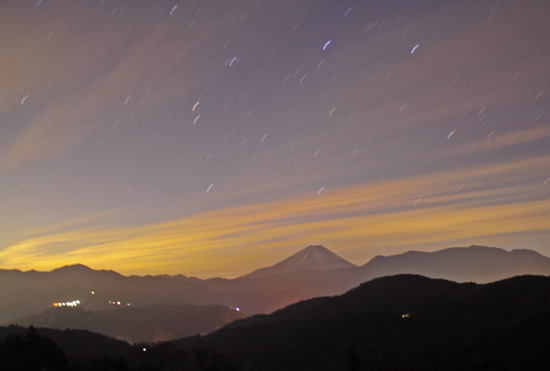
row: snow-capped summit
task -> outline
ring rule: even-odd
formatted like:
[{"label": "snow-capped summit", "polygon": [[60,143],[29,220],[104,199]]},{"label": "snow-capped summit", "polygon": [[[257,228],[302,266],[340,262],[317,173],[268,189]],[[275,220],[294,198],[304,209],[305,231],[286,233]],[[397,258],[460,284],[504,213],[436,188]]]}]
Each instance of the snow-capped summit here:
[{"label": "snow-capped summit", "polygon": [[248,277],[257,277],[275,274],[287,273],[293,271],[304,269],[310,269],[323,271],[337,269],[355,267],[355,265],[322,246],[318,245],[311,245],[299,251],[293,255],[274,265],[269,267],[259,269],[245,276]]}]

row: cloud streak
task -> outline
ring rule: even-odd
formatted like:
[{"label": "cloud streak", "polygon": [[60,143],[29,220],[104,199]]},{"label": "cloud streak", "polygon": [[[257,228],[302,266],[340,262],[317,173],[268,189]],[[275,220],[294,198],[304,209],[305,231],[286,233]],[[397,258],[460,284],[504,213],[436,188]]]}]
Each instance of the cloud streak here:
[{"label": "cloud streak", "polygon": [[[19,123],[20,129],[14,139],[0,154],[0,173],[36,160],[55,157],[75,147],[91,135],[98,132],[106,115],[114,121],[123,116],[125,122],[132,122],[143,115],[144,109],[126,109],[126,104],[138,105],[147,99],[146,107],[160,108],[186,95],[194,95],[208,81],[216,77],[223,68],[223,64],[210,65],[197,74],[197,66],[205,66],[210,57],[198,52],[213,43],[212,38],[231,25],[226,20],[205,28],[202,32],[184,34],[178,38],[173,37],[173,27],[164,25],[142,35],[134,44],[126,45],[126,40],[122,39],[104,46],[102,40],[109,37],[109,31],[96,26],[81,36],[91,46],[85,49],[73,44],[67,31],[56,33],[51,37],[60,39],[59,43],[30,40],[39,47],[38,55],[29,55],[29,51],[13,44],[11,53],[7,51],[1,53],[9,56],[12,65],[31,65],[19,72],[21,81],[30,80],[36,86],[45,75],[50,75],[51,86],[61,85],[65,87],[60,95],[55,98],[55,103],[44,103],[55,91],[37,91],[37,101],[42,102],[28,123]],[[61,51],[53,45],[66,44],[72,52],[62,51],[72,59],[67,70],[55,63]],[[0,95],[0,105],[11,106],[12,111],[22,104],[11,97]],[[38,64],[27,61],[45,60],[49,63]],[[174,79],[185,81],[183,85],[173,84]],[[196,55],[202,55],[192,63],[187,62]],[[69,78],[79,78],[81,83],[77,84]],[[132,28],[131,21],[126,20],[127,27]],[[157,89],[155,85],[160,85],[163,89]],[[11,91],[17,90],[13,85]]]},{"label": "cloud streak", "polygon": [[525,3],[504,0],[497,5],[480,2],[357,2],[350,12],[329,2],[302,1],[282,3],[247,0],[232,2],[186,1],[178,5],[148,1],[96,2],[61,0],[39,4],[11,1],[0,14],[0,81],[0,267],[47,269],[77,262],[127,273],[176,273],[232,276],[279,260],[306,244],[321,243],[359,264],[374,255],[471,243],[537,248],[549,255],[548,200],[550,163],[545,143],[550,137],[547,115],[548,61],[546,3],[542,0]]},{"label": "cloud streak", "polygon": [[[550,157],[546,156],[485,168],[471,168],[343,188],[314,198],[302,196],[270,202],[210,211],[171,221],[134,227],[116,228],[101,226],[76,228],[69,231],[40,235],[20,241],[0,252],[0,262],[4,268],[22,268],[49,269],[79,261],[97,268],[116,268],[124,273],[181,273],[205,277],[219,274],[227,276],[239,275],[282,258],[296,249],[311,243],[324,243],[344,255],[355,256],[356,263],[363,264],[377,252],[402,250],[415,246],[444,246],[460,241],[495,241],[504,240],[511,235],[529,233],[547,234],[550,229],[550,203],[545,185],[535,184],[494,186],[538,167],[550,165]],[[258,260],[263,252],[272,250],[281,252],[270,259]]]},{"label": "cloud streak", "polygon": [[494,132],[490,133],[486,139],[472,142],[462,146],[449,149],[444,153],[447,155],[457,155],[472,154],[516,146],[533,142],[547,140],[550,136],[550,125],[546,125],[544,126],[539,126],[522,130],[518,130],[510,133],[498,134]]}]

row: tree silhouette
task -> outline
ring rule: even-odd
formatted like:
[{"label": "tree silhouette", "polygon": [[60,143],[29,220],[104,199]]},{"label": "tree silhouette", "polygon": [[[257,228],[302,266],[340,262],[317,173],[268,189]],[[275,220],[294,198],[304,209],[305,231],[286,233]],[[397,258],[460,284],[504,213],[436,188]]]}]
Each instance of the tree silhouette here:
[{"label": "tree silhouette", "polygon": [[18,335],[7,335],[3,341],[0,341],[0,369],[7,371],[24,370],[30,371],[55,370],[66,370],[68,366],[65,354],[62,351],[53,341],[46,337],[40,336],[34,327],[30,326],[24,336]]},{"label": "tree silhouette", "polygon": [[361,360],[355,349],[351,348],[350,347],[348,354],[346,358],[344,369],[350,371],[360,371],[361,369]]}]

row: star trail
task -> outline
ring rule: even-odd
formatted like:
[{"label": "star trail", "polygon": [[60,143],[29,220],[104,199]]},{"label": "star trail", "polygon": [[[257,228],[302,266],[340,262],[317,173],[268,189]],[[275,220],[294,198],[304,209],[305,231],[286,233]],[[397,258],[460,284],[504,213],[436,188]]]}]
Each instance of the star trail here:
[{"label": "star trail", "polygon": [[0,268],[47,270],[75,262],[130,274],[179,273],[201,277],[235,276],[273,263],[306,245],[322,244],[358,265],[377,255],[478,244],[508,248],[529,248],[550,256],[550,92],[549,2],[545,1],[386,1],[240,0],[231,1],[59,0],[6,0],[0,7]]}]

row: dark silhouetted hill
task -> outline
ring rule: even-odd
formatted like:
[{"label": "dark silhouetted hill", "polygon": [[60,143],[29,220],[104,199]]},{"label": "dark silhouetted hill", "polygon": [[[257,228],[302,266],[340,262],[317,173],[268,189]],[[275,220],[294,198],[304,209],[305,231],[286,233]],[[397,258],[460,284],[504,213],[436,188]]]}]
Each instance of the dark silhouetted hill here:
[{"label": "dark silhouetted hill", "polygon": [[509,370],[523,369],[535,370],[550,369],[550,278],[539,276],[521,276],[489,284],[459,283],[413,275],[399,275],[375,279],[338,297],[317,298],[295,304],[269,315],[259,315],[236,321],[207,336],[184,339],[176,343],[181,347],[206,348],[232,356],[251,369],[264,370],[452,370],[494,369]]},{"label": "dark silhouetted hill", "polygon": [[29,327],[10,326],[0,328],[0,370],[5,371],[151,371],[175,370],[200,371],[239,371],[239,365],[235,360],[212,351],[199,349],[185,350],[178,350],[174,344],[168,343],[131,345],[125,342],[82,330],[59,330]]},{"label": "dark silhouetted hill", "polygon": [[[115,360],[121,357],[128,358],[132,358],[134,352],[131,345],[124,341],[118,340],[102,335],[83,330],[62,330],[43,328],[36,328],[37,334],[47,338],[54,342],[68,356],[75,359],[99,358],[108,357]],[[0,327],[0,340],[6,339],[7,336],[24,336],[29,332],[27,327],[13,326]],[[1,364],[0,360],[0,369],[3,369]]]},{"label": "dark silhouetted hill", "polygon": [[[55,330],[38,328],[36,332],[18,326],[0,327],[0,369],[46,369],[53,363],[60,370],[178,370],[410,370],[489,370],[547,370],[550,362],[550,277],[536,276],[520,276],[488,284],[459,283],[413,275],[399,275],[374,279],[340,296],[317,298],[297,303],[268,315],[259,315],[232,322],[214,333],[155,345],[143,344],[132,346],[126,342],[81,330]],[[29,363],[25,353],[35,361]]]},{"label": "dark silhouetted hill", "polygon": [[211,332],[234,320],[244,318],[244,314],[221,305],[202,306],[184,305],[177,306],[156,304],[143,307],[136,307],[132,306],[102,311],[90,311],[79,308],[54,308],[38,314],[21,318],[15,321],[19,325],[51,328],[56,329],[82,329],[128,341],[132,343],[145,342],[159,342]]}]

